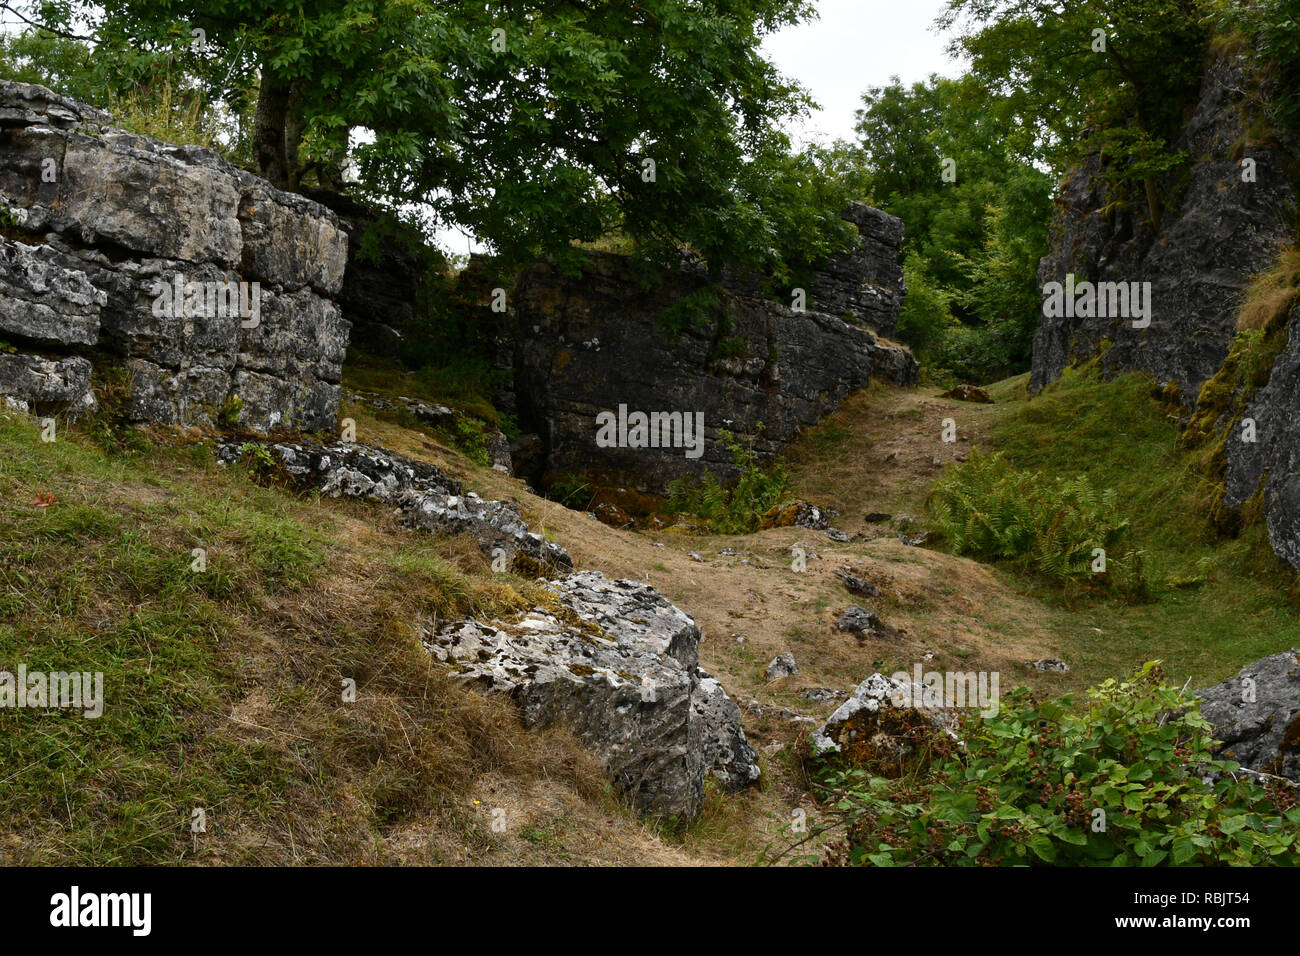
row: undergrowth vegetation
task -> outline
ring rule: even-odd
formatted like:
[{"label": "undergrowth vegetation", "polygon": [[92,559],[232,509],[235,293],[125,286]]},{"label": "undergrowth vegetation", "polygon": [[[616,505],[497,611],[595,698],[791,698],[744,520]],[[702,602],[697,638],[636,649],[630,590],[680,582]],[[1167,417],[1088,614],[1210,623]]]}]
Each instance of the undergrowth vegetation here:
[{"label": "undergrowth vegetation", "polygon": [[1300,861],[1300,811],[1295,790],[1237,772],[1237,763],[1213,758],[1209,723],[1199,714],[1197,700],[1166,684],[1161,666],[1150,662],[1128,681],[1109,680],[1088,691],[1081,708],[1070,699],[1043,702],[1022,688],[1002,698],[996,716],[965,721],[961,733],[966,745],[899,779],[881,778],[866,768],[837,769],[823,775],[818,787],[844,837],[830,847],[824,862],[843,865],[901,866],[1102,865],[1294,865]]},{"label": "undergrowth vegetation", "polygon": [[991,455],[976,455],[956,466],[937,484],[928,499],[935,527],[954,553],[994,561],[1006,561],[1023,570],[1032,570],[1050,581],[1076,586],[1086,583],[1095,588],[1112,588],[1132,599],[1142,599],[1150,594],[1150,582],[1142,553],[1131,550],[1119,552],[1130,523],[1117,512],[1117,494],[1113,489],[1097,490],[1086,475],[1051,479],[1040,473],[1017,470],[999,452]]},{"label": "undergrowth vegetation", "polygon": [[[1136,373],[1103,380],[1095,362],[1073,369],[1032,398],[997,393],[1007,399],[991,409],[987,441],[1016,471],[1034,473],[1049,481],[1085,478],[1093,488],[1113,491],[1114,513],[1107,521],[1127,521],[1122,547],[1142,553],[1155,600],[1135,605],[1123,599],[1088,602],[1086,622],[1066,614],[1060,623],[1070,633],[1077,674],[1095,682],[1113,673],[1116,661],[1137,663],[1159,657],[1208,682],[1222,679],[1246,662],[1300,643],[1300,625],[1295,612],[1296,575],[1271,551],[1264,522],[1251,512],[1228,535],[1214,517],[1214,504],[1222,495],[1222,478],[1206,470],[1203,452],[1183,449],[1178,421],[1187,413],[1147,377]],[[1031,590],[1048,598],[1059,586],[1025,581]]]},{"label": "undergrowth vegetation", "polygon": [[742,445],[729,433],[724,431],[722,436],[731,454],[733,464],[739,471],[738,477],[725,484],[708,472],[703,479],[683,478],[670,483],[667,512],[693,515],[703,520],[713,534],[747,534],[758,530],[760,519],[771,509],[785,502],[790,489],[789,472],[784,462],[778,458],[770,467],[764,468],[753,450]]}]

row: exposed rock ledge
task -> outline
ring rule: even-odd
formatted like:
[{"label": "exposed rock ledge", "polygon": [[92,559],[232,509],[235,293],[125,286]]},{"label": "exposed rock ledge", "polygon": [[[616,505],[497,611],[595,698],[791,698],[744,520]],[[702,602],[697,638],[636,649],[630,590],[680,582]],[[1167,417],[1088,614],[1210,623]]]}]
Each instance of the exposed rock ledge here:
[{"label": "exposed rock ledge", "polygon": [[[565,549],[528,530],[517,507],[512,503],[482,498],[473,492],[463,493],[460,484],[432,465],[363,444],[339,442],[327,446],[307,443],[276,443],[267,445],[279,468],[299,485],[314,488],[331,497],[347,496],[387,504],[399,509],[407,525],[439,534],[468,533],[474,537],[484,553],[491,556],[500,548],[511,568],[527,574],[572,571],[573,563]],[[217,447],[217,461],[228,463],[239,461],[246,453],[248,446],[231,442]]]},{"label": "exposed rock ledge", "polygon": [[1300,650],[1292,649],[1262,659],[1246,666],[1233,678],[1195,693],[1202,698],[1201,713],[1211,723],[1213,735],[1223,743],[1219,756],[1238,762],[1249,770],[1287,778],[1300,784]]},{"label": "exposed rock ledge", "polygon": [[459,668],[465,679],[511,694],[520,706],[527,727],[565,726],[596,753],[614,783],[638,811],[690,819],[701,808],[705,774],[712,774],[730,789],[757,783],[760,773],[755,754],[742,732],[740,710],[717,681],[698,668],[698,644],[702,635],[697,623],[646,584],[625,580],[611,581],[598,572],[584,572],[547,583],[557,596],[559,608],[537,608],[515,623],[466,621],[434,625],[426,630],[425,644],[432,655]]}]

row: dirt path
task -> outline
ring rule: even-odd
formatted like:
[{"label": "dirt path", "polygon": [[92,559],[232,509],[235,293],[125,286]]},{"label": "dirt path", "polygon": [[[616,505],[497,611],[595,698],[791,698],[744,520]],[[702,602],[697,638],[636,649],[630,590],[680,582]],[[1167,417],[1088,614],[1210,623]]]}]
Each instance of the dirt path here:
[{"label": "dirt path", "polygon": [[[606,575],[648,581],[700,623],[706,635],[700,650],[701,665],[718,677],[745,712],[745,731],[762,756],[768,784],[762,793],[748,797],[746,853],[773,835],[796,807],[811,808],[790,757],[793,745],[873,671],[925,670],[1000,671],[1006,686],[1013,680],[1053,687],[1053,677],[1026,670],[1024,661],[1061,654],[1057,636],[1041,625],[1043,608],[978,563],[900,542],[895,518],[922,513],[925,494],[948,462],[965,459],[987,432],[993,407],[940,399],[934,390],[878,386],[856,395],[788,450],[798,496],[841,512],[833,524],[856,538],[839,544],[822,532],[796,528],[773,529],[744,537],[688,536],[617,530],[530,493],[521,482],[496,472],[470,467],[443,447],[352,408],[348,411],[386,447],[435,461],[485,496],[517,499],[532,527],[568,547],[577,567],[601,569]],[[838,616],[853,603],[877,612],[886,628],[864,639],[835,629]],[[794,654],[800,673],[769,683],[763,675],[769,661],[783,651]],[[881,589],[879,598],[850,595],[835,572],[845,568]],[[809,699],[803,691],[829,689],[823,700]],[[943,441],[947,424],[955,425],[956,442]],[[796,547],[806,556],[799,570]]]}]

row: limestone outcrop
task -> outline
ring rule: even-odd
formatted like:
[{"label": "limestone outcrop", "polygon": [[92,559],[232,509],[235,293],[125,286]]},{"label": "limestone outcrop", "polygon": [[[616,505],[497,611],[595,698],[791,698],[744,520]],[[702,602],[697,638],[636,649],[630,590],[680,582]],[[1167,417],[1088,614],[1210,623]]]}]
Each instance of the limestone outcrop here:
[{"label": "limestone outcrop", "polygon": [[406,525],[440,535],[470,534],[487,557],[504,559],[503,566],[528,574],[572,571],[573,562],[564,548],[529,530],[515,504],[481,497],[473,492],[463,492],[460,484],[435,466],[364,444],[341,442],[325,445],[279,442],[263,446],[270,460],[258,462],[253,446],[231,442],[217,446],[217,461],[228,464],[245,460],[254,466],[277,469],[300,487],[314,489],[329,497],[351,497],[392,506],[400,512]]},{"label": "limestone outcrop", "polygon": [[1195,693],[1202,699],[1201,713],[1211,724],[1213,736],[1223,743],[1218,756],[1235,761],[1247,769],[1287,778],[1300,784],[1300,650],[1292,649],[1262,659],[1244,667],[1235,677]]},{"label": "limestone outcrop", "polygon": [[[334,301],[343,280],[348,241],[334,214],[308,199],[281,191],[199,147],[175,146],[112,127],[109,115],[35,85],[0,81],[0,337],[19,353],[66,365],[77,348],[92,349],[109,356],[129,372],[128,416],[139,421],[201,425],[228,424],[263,432],[279,429],[333,430],[336,424],[341,368],[349,330]],[[55,402],[31,375],[0,375],[0,388],[14,401],[73,413],[90,405],[81,391]]]},{"label": "limestone outcrop", "polygon": [[[850,393],[867,385],[873,375],[901,384],[915,383],[919,366],[906,349],[882,341],[859,320],[892,330],[904,290],[896,256],[903,229],[898,220],[863,206],[863,222],[878,227],[866,252],[841,264],[820,300],[813,288],[806,311],[728,286],[711,286],[706,276],[688,268],[651,270],[626,256],[591,252],[577,275],[568,275],[545,261],[525,271],[511,295],[518,326],[515,344],[515,393],[520,421],[539,436],[544,449],[543,481],[577,473],[590,476],[599,484],[662,493],[672,480],[708,471],[725,478],[736,473],[727,435],[768,461],[803,428],[815,424]],[[632,433],[637,413],[697,425],[700,435],[686,435],[681,427],[651,425],[644,439]],[[630,428],[611,442],[600,437],[597,418],[604,412],[627,418]],[[685,447],[695,437],[703,438],[699,449]],[[824,300],[837,312],[821,311]]]},{"label": "limestone outcrop", "polygon": [[558,600],[559,608],[536,608],[521,620],[512,623],[468,621],[436,624],[425,630],[425,646],[434,657],[453,666],[466,681],[513,696],[528,727],[564,726],[596,754],[617,788],[639,812],[691,819],[702,805],[705,774],[711,774],[732,789],[756,783],[760,775],[755,754],[741,730],[739,709],[716,680],[698,668],[698,645],[702,635],[698,625],[646,583],[608,580],[599,572],[584,572],[547,583]]},{"label": "limestone outcrop", "polygon": [[1090,154],[1062,183],[1047,256],[1041,261],[1039,287],[1074,276],[1077,282],[1151,283],[1149,327],[1141,328],[1118,314],[1041,319],[1035,338],[1030,390],[1035,392],[1058,378],[1069,363],[1093,357],[1107,340],[1111,343],[1101,362],[1106,372],[1145,371],[1162,383],[1177,382],[1185,403],[1195,402],[1201,386],[1221,368],[1236,332],[1237,311],[1250,276],[1272,265],[1283,246],[1294,239],[1292,209],[1297,197],[1288,173],[1296,159],[1295,151],[1274,141],[1251,142],[1247,131],[1258,115],[1250,94],[1255,85],[1235,56],[1215,61],[1207,72],[1198,103],[1174,148],[1190,157],[1190,176],[1177,206],[1166,211],[1157,232],[1151,228],[1145,201],[1127,201],[1108,187],[1102,157]]}]

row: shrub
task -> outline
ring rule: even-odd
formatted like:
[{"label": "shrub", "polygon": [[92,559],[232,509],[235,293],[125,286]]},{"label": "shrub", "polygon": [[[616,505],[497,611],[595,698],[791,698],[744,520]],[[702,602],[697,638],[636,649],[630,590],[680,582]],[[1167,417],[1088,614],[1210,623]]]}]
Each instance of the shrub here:
[{"label": "shrub", "polygon": [[[973,454],[969,460],[951,469],[932,491],[927,501],[934,519],[934,528],[948,543],[953,552],[991,561],[1007,561],[1059,583],[1090,581],[1116,587],[1137,597],[1145,597],[1149,588],[1141,552],[1131,552],[1111,558],[1128,531],[1128,521],[1117,514],[1115,490],[1097,491],[1086,476],[1052,480],[1039,473],[1016,470],[1000,453],[989,456]],[[1106,552],[1105,570],[1094,570],[1098,549]]]},{"label": "shrub", "polygon": [[779,459],[766,471],[759,464],[756,454],[736,441],[730,432],[722,431],[722,436],[731,453],[733,464],[741,471],[738,478],[724,486],[713,474],[707,474],[702,481],[691,478],[678,479],[669,485],[668,511],[675,513],[695,515],[704,520],[713,532],[723,534],[747,534],[758,530],[760,516],[783,502],[789,491],[789,474],[785,463]]},{"label": "shrub", "polygon": [[1129,681],[1110,680],[1087,692],[1086,707],[1075,713],[1069,696],[1058,702],[1037,703],[1023,687],[1004,698],[996,716],[963,724],[964,749],[932,763],[924,779],[885,780],[855,768],[824,773],[819,786],[847,835],[831,848],[826,862],[844,865],[1222,865],[1294,865],[1300,861],[1300,811],[1293,788],[1271,788],[1246,775],[1236,775],[1237,763],[1212,758],[1208,722],[1200,715],[1198,701],[1166,685],[1159,663],[1148,663]]}]

